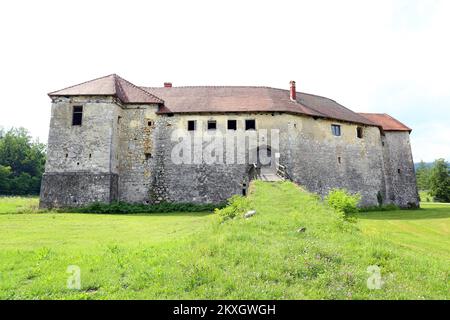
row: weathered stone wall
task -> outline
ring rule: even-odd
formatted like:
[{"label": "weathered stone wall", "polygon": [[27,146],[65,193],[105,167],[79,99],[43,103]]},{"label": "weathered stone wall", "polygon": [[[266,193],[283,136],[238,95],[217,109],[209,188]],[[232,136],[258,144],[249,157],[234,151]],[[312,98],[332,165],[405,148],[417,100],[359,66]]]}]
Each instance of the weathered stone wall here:
[{"label": "weathered stone wall", "polygon": [[157,105],[125,105],[122,111],[119,123],[119,144],[117,156],[119,160],[118,169],[120,174],[119,185],[119,197],[120,201],[135,203],[146,203],[150,202],[150,198],[153,167],[155,166],[154,133],[157,117],[155,113],[157,110]]},{"label": "weathered stone wall", "polygon": [[70,207],[76,207],[84,205],[88,203],[97,202],[101,202],[108,203],[117,199],[118,193],[118,174],[101,173],[95,174],[88,172],[70,172],[64,173],[60,172],[52,173],[47,173],[43,174],[40,201],[40,208],[47,208]]},{"label": "weathered stone wall", "polygon": [[386,192],[384,200],[387,203],[392,203],[402,207],[419,207],[419,200],[415,172],[410,143],[409,132],[386,132],[382,137],[384,166],[385,170]]},{"label": "weathered stone wall", "polygon": [[[309,190],[325,197],[332,188],[344,188],[353,193],[360,193],[362,197],[362,206],[375,205],[377,201],[377,192],[384,192],[384,187],[382,163],[380,133],[378,127],[361,126],[363,130],[363,139],[357,138],[357,129],[358,125],[334,121],[304,117],[299,117],[290,123],[288,130],[288,150],[286,160],[288,171],[294,181],[304,186]],[[341,126],[341,136],[333,136],[331,129],[331,124],[337,124]]]},{"label": "weathered stone wall", "polygon": [[[52,206],[75,206],[97,200],[108,202],[117,198],[117,186],[118,160],[115,156],[115,150],[117,143],[117,118],[121,111],[120,105],[113,97],[97,97],[75,97],[67,98],[61,97],[54,100],[52,106],[45,175],[42,181],[41,194],[41,207]],[[82,126],[72,126],[73,106],[83,106]]]}]

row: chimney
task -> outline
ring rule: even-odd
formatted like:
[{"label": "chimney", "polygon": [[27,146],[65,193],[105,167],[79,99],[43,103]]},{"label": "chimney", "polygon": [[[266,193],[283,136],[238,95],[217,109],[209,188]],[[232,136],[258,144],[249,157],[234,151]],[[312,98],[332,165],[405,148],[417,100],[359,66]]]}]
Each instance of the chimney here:
[{"label": "chimney", "polygon": [[164,87],[167,88],[171,88],[172,87],[172,83],[170,82],[164,82]]},{"label": "chimney", "polygon": [[296,101],[296,85],[295,81],[290,81],[290,98],[292,101]]}]

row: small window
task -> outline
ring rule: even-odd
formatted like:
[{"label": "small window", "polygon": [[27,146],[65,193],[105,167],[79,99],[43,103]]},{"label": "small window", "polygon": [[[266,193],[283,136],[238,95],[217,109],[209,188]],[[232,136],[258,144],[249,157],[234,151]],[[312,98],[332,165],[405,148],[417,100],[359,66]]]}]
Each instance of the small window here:
[{"label": "small window", "polygon": [[339,125],[331,125],[332,134],[335,136],[341,136],[341,126]]},{"label": "small window", "polygon": [[147,121],[148,128],[149,127],[153,127],[153,121]]},{"label": "small window", "polygon": [[341,164],[341,157],[338,157],[338,163]]},{"label": "small window", "polygon": [[237,121],[235,120],[228,120],[228,130],[237,130]]},{"label": "small window", "polygon": [[73,108],[73,112],[72,125],[75,126],[79,126],[82,124],[82,120],[83,108],[82,106],[74,106]]},{"label": "small window", "polygon": [[398,169],[398,174],[401,174],[401,169]]},{"label": "small window", "polygon": [[188,122],[188,131],[195,131],[196,129],[196,122],[195,120],[191,120],[189,121]]},{"label": "small window", "polygon": [[217,122],[215,120],[211,120],[207,122],[207,129],[210,130],[216,130],[217,128]]},{"label": "small window", "polygon": [[147,160],[149,160],[154,157],[153,156],[151,153],[145,153],[145,159]]},{"label": "small window", "polygon": [[357,138],[362,139],[363,137],[363,128],[361,127],[357,127]]},{"label": "small window", "polygon": [[256,121],[253,119],[247,119],[249,120],[245,120],[245,130],[256,130]]}]

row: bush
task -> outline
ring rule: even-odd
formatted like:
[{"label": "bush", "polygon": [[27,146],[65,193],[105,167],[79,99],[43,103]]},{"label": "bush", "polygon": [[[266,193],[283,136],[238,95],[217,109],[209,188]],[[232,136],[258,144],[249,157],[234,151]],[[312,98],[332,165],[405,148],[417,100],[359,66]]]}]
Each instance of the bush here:
[{"label": "bush", "polygon": [[213,211],[217,208],[221,208],[225,206],[225,203],[213,204],[204,204],[182,203],[163,203],[150,205],[142,204],[133,204],[122,202],[114,202],[110,204],[102,203],[97,202],[83,207],[75,208],[66,208],[58,210],[61,212],[86,213],[115,214],[126,214],[149,213],[158,213],[181,212],[209,212]]},{"label": "bush", "polygon": [[243,214],[248,210],[250,206],[249,199],[245,197],[237,195],[233,195],[228,201],[228,205],[225,207],[221,209],[215,209],[215,213],[219,215],[221,222],[223,222],[230,219],[234,219],[237,215]]},{"label": "bush", "polygon": [[333,189],[325,198],[326,203],[331,207],[337,211],[341,213],[346,217],[350,216],[350,215],[359,212],[358,205],[361,199],[361,195],[359,194],[351,195],[347,190],[343,189]]}]

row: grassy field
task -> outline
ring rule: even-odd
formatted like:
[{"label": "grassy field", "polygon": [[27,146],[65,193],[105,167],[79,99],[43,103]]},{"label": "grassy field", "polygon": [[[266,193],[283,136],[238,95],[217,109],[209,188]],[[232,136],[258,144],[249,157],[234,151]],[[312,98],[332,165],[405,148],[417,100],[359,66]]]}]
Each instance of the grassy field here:
[{"label": "grassy field", "polygon": [[[191,214],[107,215],[48,213],[16,213],[26,211],[27,202],[36,205],[36,199],[0,198],[0,299],[164,299],[168,298],[179,299],[449,299],[450,255],[449,248],[450,205],[427,204],[422,210],[362,213],[357,223],[347,222],[312,196],[290,183],[272,183],[255,182],[250,197],[250,207],[257,210],[257,215],[249,219],[238,218],[221,224],[215,214]],[[68,265],[80,266],[82,289],[76,290],[66,288]],[[380,266],[383,284],[380,290],[367,289],[368,266]],[[301,227],[307,228],[305,232],[296,232]]]}]

